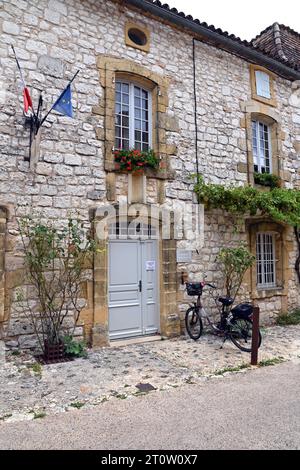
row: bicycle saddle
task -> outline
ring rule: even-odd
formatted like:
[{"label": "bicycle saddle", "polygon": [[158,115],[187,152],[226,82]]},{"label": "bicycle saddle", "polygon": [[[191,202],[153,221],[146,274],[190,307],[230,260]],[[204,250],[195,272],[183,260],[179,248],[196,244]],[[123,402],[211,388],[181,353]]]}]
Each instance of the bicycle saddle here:
[{"label": "bicycle saddle", "polygon": [[220,297],[219,296],[218,301],[221,303],[226,306],[228,306],[232,305],[234,300],[232,298],[228,297]]}]

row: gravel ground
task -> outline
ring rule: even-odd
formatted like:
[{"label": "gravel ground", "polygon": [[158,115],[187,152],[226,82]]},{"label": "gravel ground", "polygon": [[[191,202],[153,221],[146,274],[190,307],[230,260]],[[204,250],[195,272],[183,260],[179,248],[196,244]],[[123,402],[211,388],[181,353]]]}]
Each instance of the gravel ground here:
[{"label": "gravel ground", "polygon": [[[300,359],[293,359],[288,362],[272,367],[264,367],[241,373],[203,379],[195,384],[157,393],[152,392],[145,396],[119,401],[112,400],[100,406],[49,416],[29,422],[5,423],[0,424],[0,449],[99,449],[118,450],[153,449],[157,450],[214,449],[300,449],[300,408],[299,397]],[[101,451],[96,455],[101,463]],[[194,454],[188,451],[184,455]]]},{"label": "gravel ground", "polygon": [[[206,334],[197,342],[183,337],[172,340],[166,340],[125,346],[105,348],[97,351],[89,351],[88,358],[54,365],[36,366],[33,358],[28,356],[9,356],[6,362],[0,366],[0,420],[10,422],[28,420],[84,407],[89,408],[112,399],[125,399],[142,394],[135,385],[142,383],[149,383],[158,391],[175,388],[188,383],[198,383],[206,377],[223,374],[229,369],[242,369],[250,360],[250,354],[239,351],[230,341],[226,342],[224,348],[220,349],[222,338]],[[263,330],[263,342],[259,352],[259,361],[274,359],[287,360],[300,357],[300,325],[285,327],[271,327]]]}]

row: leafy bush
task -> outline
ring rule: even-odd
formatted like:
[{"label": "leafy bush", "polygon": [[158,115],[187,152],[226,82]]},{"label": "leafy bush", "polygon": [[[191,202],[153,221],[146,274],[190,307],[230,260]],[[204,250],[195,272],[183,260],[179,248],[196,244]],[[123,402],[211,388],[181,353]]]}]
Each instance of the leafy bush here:
[{"label": "leafy bush", "polygon": [[87,260],[91,258],[95,250],[95,241],[84,231],[82,222],[69,218],[63,229],[57,229],[52,222],[43,222],[39,216],[35,218],[27,216],[21,219],[19,224],[25,255],[26,281],[31,283],[38,300],[36,307],[32,307],[27,294],[19,292],[17,297],[18,307],[29,320],[32,325],[42,350],[45,354],[46,343],[50,345],[59,345],[67,329],[67,318],[69,314],[73,314],[74,318],[73,332],[76,325],[81,311],[84,306],[81,297],[81,286],[85,279],[85,272]]},{"label": "leafy bush", "polygon": [[66,355],[70,357],[82,357],[86,358],[87,354],[86,345],[84,341],[78,341],[74,340],[72,336],[70,336],[66,335],[63,339],[65,350]]},{"label": "leafy bush", "polygon": [[219,253],[217,257],[224,280],[224,288],[228,297],[232,297],[234,300],[237,295],[241,286],[245,273],[253,264],[255,260],[255,256],[250,253],[242,242],[238,247],[234,248],[222,248]]},{"label": "leafy bush", "polygon": [[285,314],[281,314],[277,317],[276,322],[277,325],[285,326],[286,325],[295,325],[300,324],[300,310],[298,309],[297,309]]}]

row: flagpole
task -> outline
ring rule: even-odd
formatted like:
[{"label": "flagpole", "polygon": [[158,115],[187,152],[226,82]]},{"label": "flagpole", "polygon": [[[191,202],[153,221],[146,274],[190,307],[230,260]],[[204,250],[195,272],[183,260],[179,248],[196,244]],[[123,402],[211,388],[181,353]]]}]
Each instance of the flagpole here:
[{"label": "flagpole", "polygon": [[52,111],[55,105],[60,98],[68,87],[69,86],[70,86],[75,79],[78,74],[80,71],[81,70],[77,70],[77,71],[74,75],[72,79],[70,80],[68,84],[63,91],[56,101],[54,103],[48,112],[41,121],[39,127],[40,128],[46,120]]}]

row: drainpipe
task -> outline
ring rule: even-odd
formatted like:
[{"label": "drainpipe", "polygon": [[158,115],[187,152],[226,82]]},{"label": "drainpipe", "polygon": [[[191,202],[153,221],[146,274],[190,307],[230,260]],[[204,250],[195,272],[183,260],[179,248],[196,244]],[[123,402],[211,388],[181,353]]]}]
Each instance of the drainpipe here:
[{"label": "drainpipe", "polygon": [[197,183],[199,179],[199,168],[198,149],[198,116],[197,112],[198,108],[197,103],[197,99],[196,78],[196,70],[195,49],[195,43],[196,39],[194,37],[193,40],[193,79],[194,99],[194,112],[195,132],[195,149],[196,165]]}]

